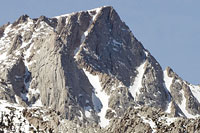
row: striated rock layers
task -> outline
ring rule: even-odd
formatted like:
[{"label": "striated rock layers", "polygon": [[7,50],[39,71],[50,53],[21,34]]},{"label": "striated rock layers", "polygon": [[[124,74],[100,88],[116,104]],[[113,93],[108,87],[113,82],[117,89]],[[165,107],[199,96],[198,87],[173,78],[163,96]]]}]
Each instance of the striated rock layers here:
[{"label": "striated rock layers", "polygon": [[[200,87],[192,85],[180,78],[171,68],[167,68],[164,72],[159,64],[150,53],[142,45],[134,36],[126,24],[120,18],[114,9],[108,6],[86,11],[63,15],[52,18],[48,18],[44,16],[34,19],[29,18],[26,14],[22,16],[12,24],[7,24],[0,27],[0,99],[21,105],[25,108],[50,108],[59,114],[58,117],[64,121],[74,122],[80,126],[88,126],[95,127],[99,130],[111,132],[139,132],[142,130],[135,127],[143,127],[147,132],[158,131],[168,131],[168,127],[162,125],[154,129],[151,125],[145,125],[142,120],[126,112],[128,108],[133,112],[135,107],[144,107],[154,109],[158,109],[169,113],[170,117],[197,118],[200,113]],[[30,121],[33,121],[27,113],[23,115]],[[133,127],[126,127],[126,122],[130,122]],[[112,122],[123,125],[115,127]],[[57,121],[56,125],[65,126]],[[170,128],[169,131],[178,131],[176,129]],[[104,130],[98,127],[105,127],[110,127]],[[131,121],[127,121],[123,124],[124,119],[128,119]],[[138,126],[135,120],[140,121]],[[144,119],[147,123],[150,121]],[[88,132],[83,129],[82,132]],[[177,126],[175,122],[174,128]]]}]

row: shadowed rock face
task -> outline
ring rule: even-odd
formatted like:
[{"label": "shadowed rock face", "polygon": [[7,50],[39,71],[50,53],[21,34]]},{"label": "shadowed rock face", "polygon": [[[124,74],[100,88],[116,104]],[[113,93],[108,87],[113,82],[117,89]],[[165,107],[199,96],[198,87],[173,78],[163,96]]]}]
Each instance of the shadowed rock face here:
[{"label": "shadowed rock face", "polygon": [[[20,104],[24,106],[36,106],[49,107],[59,112],[62,118],[75,121],[80,124],[93,126],[102,122],[102,120],[109,121],[110,119],[121,118],[129,107],[142,106],[146,106],[168,111],[174,116],[181,116],[190,117],[187,113],[195,116],[199,114],[199,102],[197,97],[193,95],[194,90],[191,85],[180,78],[169,68],[163,73],[161,66],[133,35],[130,30],[120,18],[114,9],[108,6],[92,10],[59,16],[52,18],[48,18],[44,16],[34,19],[30,18],[26,15],[21,16],[17,21],[12,24],[5,25],[0,28],[0,52],[1,56],[0,61],[0,88],[0,98],[11,102]],[[149,131],[153,129],[141,122],[140,125]]]},{"label": "shadowed rock face", "polygon": [[[143,47],[140,42],[138,42],[128,28],[120,19],[116,12],[111,8],[104,8],[98,15],[94,24],[90,27],[88,35],[83,43],[82,43],[78,54],[77,61],[82,67],[86,67],[89,71],[97,74],[98,75],[103,73],[107,75],[106,80],[103,76],[100,80],[106,82],[102,82],[105,91],[109,91],[112,86],[107,83],[115,82],[114,80],[120,81],[124,86],[128,88],[132,85],[137,74],[136,68],[146,61],[144,68],[144,74],[142,78],[142,87],[143,91],[136,97],[138,97],[136,101],[142,102],[144,104],[148,104],[151,106],[155,106],[165,108],[165,101],[167,101],[167,95],[164,88],[163,84],[163,80],[162,70],[160,66],[152,56]],[[160,90],[160,94],[155,94],[155,96],[152,96],[152,94]]]}]

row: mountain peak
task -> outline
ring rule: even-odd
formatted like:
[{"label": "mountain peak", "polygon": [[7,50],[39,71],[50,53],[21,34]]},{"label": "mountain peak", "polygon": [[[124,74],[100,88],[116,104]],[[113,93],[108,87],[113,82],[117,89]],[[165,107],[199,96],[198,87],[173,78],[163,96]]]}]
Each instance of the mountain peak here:
[{"label": "mountain peak", "polygon": [[80,125],[87,126],[98,125],[102,127],[108,127],[114,123],[116,119],[127,117],[130,119],[126,109],[142,108],[154,113],[156,108],[163,112],[171,114],[174,117],[180,117],[195,118],[200,115],[199,104],[200,99],[198,97],[200,91],[198,86],[194,86],[184,81],[168,66],[164,72],[159,64],[153,56],[143,46],[134,36],[126,24],[120,18],[116,11],[110,6],[106,6],[90,10],[67,14],[51,18],[43,16],[35,19],[31,19],[26,15],[21,16],[18,20],[11,24],[6,25],[0,28],[0,71],[2,74],[0,76],[0,98],[9,102],[32,108],[44,108],[48,109],[49,107],[59,114],[59,119],[67,120],[78,123]]}]

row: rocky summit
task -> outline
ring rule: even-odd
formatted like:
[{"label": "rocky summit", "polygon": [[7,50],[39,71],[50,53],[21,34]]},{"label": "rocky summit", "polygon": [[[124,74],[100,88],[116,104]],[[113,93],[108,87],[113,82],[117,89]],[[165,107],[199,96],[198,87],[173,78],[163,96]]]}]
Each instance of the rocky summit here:
[{"label": "rocky summit", "polygon": [[160,65],[147,49],[138,41],[125,23],[120,18],[114,9],[109,6],[63,15],[51,18],[43,16],[33,19],[26,15],[22,16],[13,23],[9,23],[0,27],[0,132],[48,132],[63,133],[67,132],[72,133],[145,133],[200,133],[200,86],[190,84],[182,79],[169,67],[163,71]]}]

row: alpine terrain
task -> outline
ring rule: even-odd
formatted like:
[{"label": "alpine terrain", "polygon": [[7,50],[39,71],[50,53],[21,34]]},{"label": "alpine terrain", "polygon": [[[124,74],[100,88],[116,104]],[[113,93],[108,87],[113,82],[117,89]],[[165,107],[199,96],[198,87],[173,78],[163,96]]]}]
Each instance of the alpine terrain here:
[{"label": "alpine terrain", "polygon": [[26,15],[22,16],[13,23],[9,23],[0,27],[0,132],[26,132],[85,133],[158,133],[200,133],[200,86],[193,85],[182,79],[169,67],[163,71],[160,65],[147,49],[138,41],[125,23],[120,18],[114,9],[109,6],[96,9],[63,15],[51,18],[43,16],[33,19]]}]

